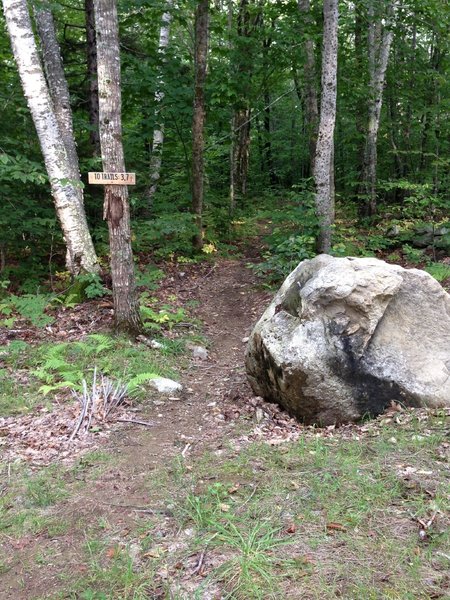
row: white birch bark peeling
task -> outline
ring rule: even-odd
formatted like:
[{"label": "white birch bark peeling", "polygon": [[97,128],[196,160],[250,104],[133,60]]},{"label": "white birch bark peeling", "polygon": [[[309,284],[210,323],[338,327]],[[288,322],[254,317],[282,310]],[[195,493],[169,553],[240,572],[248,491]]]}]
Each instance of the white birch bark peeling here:
[{"label": "white birch bark peeling", "polygon": [[163,14],[159,37],[158,53],[160,58],[160,62],[157,77],[157,89],[155,93],[155,103],[156,107],[155,114],[155,125],[152,144],[152,153],[150,161],[150,184],[146,192],[147,198],[151,208],[152,198],[156,192],[161,170],[163,145],[164,141],[164,117],[162,109],[162,104],[165,96],[162,70],[162,66],[164,62],[166,50],[169,44],[170,36],[170,28],[172,17],[173,0],[167,0],[167,9]]},{"label": "white birch bark peeling", "polygon": [[56,209],[57,216],[60,222],[67,247],[67,267],[71,273],[75,275],[81,272],[99,272],[99,266],[89,231],[83,206],[79,198],[79,192],[73,181],[67,153],[58,124],[38,53],[26,0],[2,0],[4,12],[13,52],[18,69],[21,82],[37,133],[42,151]]},{"label": "white birch bark peeling", "polygon": [[314,177],[316,188],[316,213],[320,222],[319,226],[318,251],[322,253],[328,253],[331,248],[332,226],[334,222],[334,166],[333,162],[334,152],[334,132],[336,116],[337,68],[338,44],[338,0],[324,0],[324,23],[322,61],[322,75],[321,80],[322,84],[320,118],[318,136],[316,147],[316,156],[314,166]]},{"label": "white birch bark peeling", "polygon": [[[42,50],[43,64],[48,86],[53,103],[55,114],[68,157],[73,179],[79,182],[80,176],[78,159],[73,129],[73,121],[68,84],[64,72],[60,49],[57,39],[53,17],[47,3],[34,8],[35,19]],[[82,187],[78,187],[80,200],[83,201]]]}]

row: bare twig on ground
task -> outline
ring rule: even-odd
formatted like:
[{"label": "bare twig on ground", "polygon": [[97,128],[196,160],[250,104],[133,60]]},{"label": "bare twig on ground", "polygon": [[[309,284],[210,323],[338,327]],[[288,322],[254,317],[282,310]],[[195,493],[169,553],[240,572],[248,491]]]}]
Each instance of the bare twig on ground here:
[{"label": "bare twig on ground", "polygon": [[150,422],[138,420],[130,419],[122,419],[120,418],[115,420],[117,422],[136,424],[149,427],[153,427],[155,424],[154,422]]}]

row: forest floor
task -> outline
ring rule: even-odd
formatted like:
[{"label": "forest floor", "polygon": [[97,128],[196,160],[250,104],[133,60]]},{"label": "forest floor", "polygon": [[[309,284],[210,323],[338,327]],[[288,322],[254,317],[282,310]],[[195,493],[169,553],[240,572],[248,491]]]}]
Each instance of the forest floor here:
[{"label": "forest floor", "polygon": [[[177,269],[170,269],[160,291],[183,305],[190,303],[208,348],[208,359],[180,359],[179,381],[183,384],[183,393],[165,398],[149,392],[145,400],[127,408],[126,417],[149,424],[115,423],[106,433],[75,444],[62,460],[38,450],[25,458],[20,443],[4,444],[0,498],[0,599],[158,600],[281,599],[345,598],[350,599],[414,599],[450,598],[449,469],[450,448],[448,410],[404,410],[396,407],[371,422],[323,430],[299,425],[277,407],[254,397],[246,381],[244,366],[245,340],[272,296],[261,288],[247,264],[252,256],[187,266],[182,277]],[[15,418],[16,433],[20,423],[47,431],[70,410],[65,402],[38,415]],[[80,337],[90,319],[76,312],[58,322],[47,337],[58,339],[58,329]],[[91,332],[108,326],[109,310],[103,306],[103,317],[95,322]],[[7,436],[13,424],[5,419],[0,435]],[[85,324],[77,329],[66,320]]]}]

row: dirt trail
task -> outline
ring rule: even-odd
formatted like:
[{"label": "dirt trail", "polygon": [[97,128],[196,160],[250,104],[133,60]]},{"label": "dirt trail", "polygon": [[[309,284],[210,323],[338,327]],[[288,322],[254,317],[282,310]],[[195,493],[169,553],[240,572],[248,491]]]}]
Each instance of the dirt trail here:
[{"label": "dirt trail", "polygon": [[[2,545],[8,561],[13,556],[13,564],[6,574],[0,576],[0,598],[28,599],[44,597],[64,588],[60,576],[68,568],[81,576],[84,571],[82,547],[86,539],[86,522],[95,528],[101,519],[113,529],[126,531],[135,521],[139,507],[157,506],[159,499],[149,495],[147,482],[158,469],[168,465],[176,456],[197,454],[205,450],[220,447],[235,425],[235,415],[229,415],[231,398],[252,396],[246,380],[243,361],[245,349],[243,338],[247,337],[270,294],[257,289],[255,276],[246,266],[246,260],[219,260],[212,268],[208,266],[167,283],[170,289],[181,301],[198,300],[195,316],[203,323],[202,334],[207,338],[209,355],[206,361],[192,359],[189,367],[180,378],[184,389],[180,398],[163,399],[155,397],[140,407],[136,418],[153,422],[152,428],[142,428],[136,425],[125,425],[113,434],[106,444],[106,450],[114,455],[113,465],[108,467],[93,481],[87,480],[72,488],[69,498],[50,511],[58,518],[71,523],[70,532],[60,536],[30,536],[20,542]],[[50,551],[53,556],[51,563],[40,565],[35,561],[38,550],[41,554]]]}]

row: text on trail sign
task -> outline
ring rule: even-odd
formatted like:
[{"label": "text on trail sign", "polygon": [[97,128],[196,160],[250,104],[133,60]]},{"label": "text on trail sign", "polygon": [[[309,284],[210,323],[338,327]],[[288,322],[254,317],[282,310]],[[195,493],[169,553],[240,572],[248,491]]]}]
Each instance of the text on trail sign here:
[{"label": "text on trail sign", "polygon": [[135,173],[119,173],[97,172],[88,172],[88,180],[89,184],[118,185],[135,185],[136,181],[136,177]]}]

